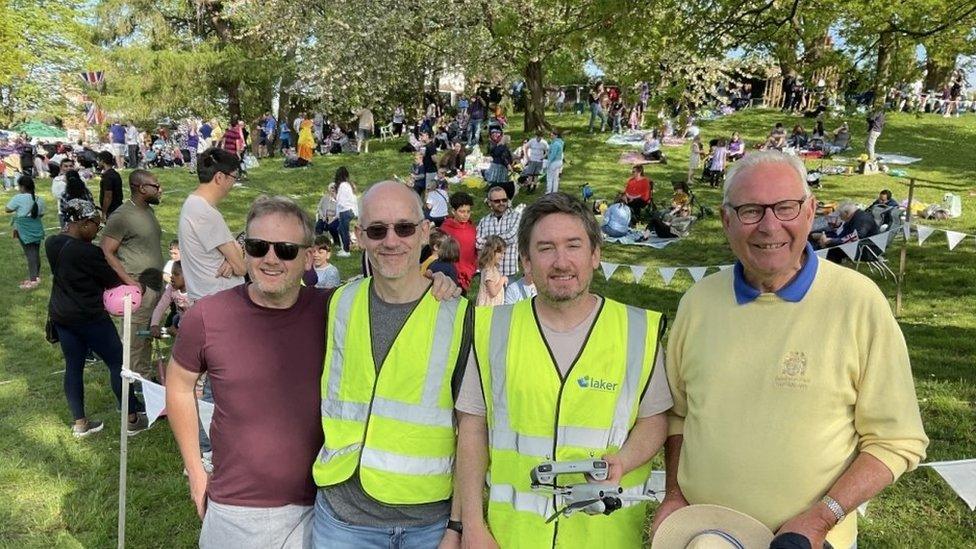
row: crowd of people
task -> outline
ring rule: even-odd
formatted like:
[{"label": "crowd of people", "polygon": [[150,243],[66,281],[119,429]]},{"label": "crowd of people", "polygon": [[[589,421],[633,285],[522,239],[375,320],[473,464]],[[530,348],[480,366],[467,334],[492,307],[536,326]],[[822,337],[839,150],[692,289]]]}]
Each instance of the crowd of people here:
[{"label": "crowd of people", "polygon": [[[125,286],[140,297],[134,305],[129,367],[147,379],[165,381],[168,416],[201,525],[200,547],[498,547],[576,545],[638,547],[644,543],[648,502],[625,499],[607,515],[563,514],[558,499],[532,485],[528,471],[549,461],[606,460],[607,482],[622,494],[644,494],[653,455],[665,449],[666,488],[651,527],[660,546],[687,546],[693,538],[678,539],[675,524],[702,526],[704,503],[757,520],[769,547],[857,546],[856,508],[924,459],[926,446],[905,343],[884,298],[868,278],[819,259],[813,250],[870,234],[865,211],[845,202],[837,209],[841,225],[832,235],[812,231],[816,208],[802,161],[785,149],[830,151],[851,140],[846,123],[830,134],[818,120],[812,134],[779,125],[751,152],[737,131],[707,143],[692,122],[682,135],[691,151],[687,181],[675,183],[672,199],[654,201],[654,183],[638,164],[599,222],[588,204],[559,190],[565,147],[560,131],[537,132],[512,150],[503,109],[476,92],[449,115],[432,103],[411,127],[402,105],[393,110],[392,132],[409,134],[405,151],[415,155],[410,177],[366,185],[340,165],[311,215],[286,196],[261,196],[250,205],[243,234],[232,234],[220,206],[246,174],[248,150],[261,159],[283,152],[286,167],[307,166],[317,154],[368,152],[377,121],[369,107],[355,111],[351,133],[317,113],[282,122],[266,112],[251,129],[235,118],[223,131],[216,122],[185,121],[171,134],[160,131],[147,141],[130,125],[112,124],[106,150],[59,148],[46,164],[62,231],[45,239],[41,220],[47,206],[34,187],[39,168],[16,178],[18,192],[7,205],[28,263],[25,291],[39,286],[42,242],[54,282],[49,304],[49,339],[59,342],[66,366],[64,384],[74,437],[88,437],[105,426],[85,411],[83,371],[89,351],[106,364],[116,402],[128,401],[128,435],[147,429],[145,407],[134,391],[123,395],[121,327],[103,307],[103,292]],[[683,296],[665,349],[663,315],[600,296],[590,289],[605,237],[625,237],[641,223],[658,237],[684,236],[695,219],[691,186],[700,170],[702,182],[722,189],[721,224],[736,259],[735,267],[704,278]],[[163,191],[148,155],[192,169],[200,184],[183,201],[168,263],[162,255],[162,229],[155,211]],[[599,83],[590,92],[589,131],[642,127],[647,100],[643,89],[628,112],[617,89]],[[487,215],[472,220],[477,192],[450,188],[473,171],[480,171]],[[640,151],[648,162],[668,162],[661,145],[672,130],[650,130]],[[175,337],[165,372],[151,364],[152,338]],[[331,256],[348,257],[362,250],[361,270],[341,274]],[[218,406],[208,433],[199,425],[198,398]],[[517,193],[533,194],[544,179],[545,193],[514,208]],[[97,201],[85,184],[97,172],[101,182]],[[898,203],[884,190],[875,205]],[[838,290],[850,308],[837,313]],[[117,169],[131,167],[126,187]],[[807,335],[822,334],[814,349]],[[471,164],[484,156],[484,171]]]}]

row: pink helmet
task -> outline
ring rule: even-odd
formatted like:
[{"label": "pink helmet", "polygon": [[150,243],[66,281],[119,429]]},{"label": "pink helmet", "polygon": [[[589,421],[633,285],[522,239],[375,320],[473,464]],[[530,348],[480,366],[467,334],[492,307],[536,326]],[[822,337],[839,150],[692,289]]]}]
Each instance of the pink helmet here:
[{"label": "pink helmet", "polygon": [[142,294],[141,290],[138,286],[128,285],[122,285],[106,290],[103,294],[103,303],[106,310],[113,316],[122,316],[124,313],[124,296],[131,293],[132,299],[132,311],[134,311],[141,305]]}]

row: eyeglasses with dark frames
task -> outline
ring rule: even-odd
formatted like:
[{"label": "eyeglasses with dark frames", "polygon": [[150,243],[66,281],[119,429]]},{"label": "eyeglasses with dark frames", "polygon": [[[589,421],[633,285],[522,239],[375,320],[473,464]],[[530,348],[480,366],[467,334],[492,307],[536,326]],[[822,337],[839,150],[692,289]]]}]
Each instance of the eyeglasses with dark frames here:
[{"label": "eyeglasses with dark frames", "polygon": [[803,199],[795,200],[784,200],[771,204],[762,204],[752,203],[742,204],[737,206],[727,205],[727,207],[735,212],[738,219],[742,224],[750,225],[759,223],[764,217],[767,210],[771,210],[778,221],[791,221],[797,218],[802,210],[802,206],[809,197],[804,197]]},{"label": "eyeglasses with dark frames", "polygon": [[304,245],[288,242],[271,242],[260,239],[246,238],[244,241],[244,250],[247,255],[254,258],[262,258],[266,256],[270,248],[274,247],[276,258],[286,261],[294,260],[298,255],[301,249],[308,247]]}]

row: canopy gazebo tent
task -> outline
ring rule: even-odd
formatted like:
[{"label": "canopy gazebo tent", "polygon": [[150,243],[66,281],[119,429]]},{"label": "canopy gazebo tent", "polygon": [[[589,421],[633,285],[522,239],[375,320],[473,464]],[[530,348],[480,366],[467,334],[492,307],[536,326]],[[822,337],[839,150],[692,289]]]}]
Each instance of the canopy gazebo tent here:
[{"label": "canopy gazebo tent", "polygon": [[10,129],[18,134],[25,133],[31,138],[48,139],[64,139],[68,136],[65,131],[56,127],[35,121],[21,123]]}]

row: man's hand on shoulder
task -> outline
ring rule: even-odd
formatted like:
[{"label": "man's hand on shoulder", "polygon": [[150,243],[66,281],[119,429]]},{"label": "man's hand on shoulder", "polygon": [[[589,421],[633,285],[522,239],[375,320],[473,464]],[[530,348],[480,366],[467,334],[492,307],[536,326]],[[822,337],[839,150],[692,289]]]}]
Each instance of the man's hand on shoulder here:
[{"label": "man's hand on shoulder", "polygon": [[815,505],[786,522],[775,534],[778,535],[789,532],[799,533],[809,539],[812,547],[822,547],[827,533],[832,529],[836,522],[834,515],[824,503],[818,501]]},{"label": "man's hand on shoulder", "polygon": [[423,275],[432,281],[431,292],[434,298],[439,301],[445,301],[457,298],[461,296],[461,288],[448,277],[440,272],[435,273],[428,269]]}]

